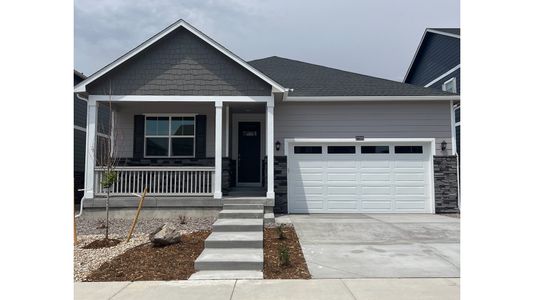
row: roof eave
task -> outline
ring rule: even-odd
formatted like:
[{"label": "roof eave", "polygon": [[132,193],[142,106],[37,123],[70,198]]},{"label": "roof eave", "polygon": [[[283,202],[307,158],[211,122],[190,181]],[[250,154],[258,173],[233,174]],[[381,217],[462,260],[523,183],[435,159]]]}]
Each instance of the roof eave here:
[{"label": "roof eave", "polygon": [[460,95],[441,95],[437,96],[435,95],[433,96],[288,96],[284,101],[293,102],[304,102],[339,101],[405,101],[460,101]]}]

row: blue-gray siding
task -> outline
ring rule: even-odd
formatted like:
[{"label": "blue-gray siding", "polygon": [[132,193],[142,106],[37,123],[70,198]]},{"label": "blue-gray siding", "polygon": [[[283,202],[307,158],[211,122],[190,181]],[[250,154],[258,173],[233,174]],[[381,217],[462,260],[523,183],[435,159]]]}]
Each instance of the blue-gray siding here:
[{"label": "blue-gray siding", "polygon": [[428,32],[413,63],[412,67],[405,81],[407,83],[423,86],[460,64],[460,39]]},{"label": "blue-gray siding", "polygon": [[264,81],[184,28],[177,29],[110,72],[88,85],[88,93],[95,95],[99,94],[104,95],[111,93],[115,95],[194,95],[255,96],[270,95],[272,87]]},{"label": "blue-gray siding", "polygon": [[74,97],[74,125],[79,126],[84,128],[86,127],[87,107],[87,102],[83,100],[79,99],[75,96]]},{"label": "blue-gray siding", "polygon": [[74,129],[74,171],[77,172],[84,172],[85,154],[85,148],[86,136],[85,132],[80,130]]}]

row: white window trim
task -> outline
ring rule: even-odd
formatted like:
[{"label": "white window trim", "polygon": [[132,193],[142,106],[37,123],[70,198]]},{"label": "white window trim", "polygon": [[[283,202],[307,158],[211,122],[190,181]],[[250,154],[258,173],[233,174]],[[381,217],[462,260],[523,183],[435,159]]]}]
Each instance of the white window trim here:
[{"label": "white window trim", "polygon": [[[144,126],[144,154],[143,152],[145,158],[194,158],[196,151],[196,114],[144,114],[145,119]],[[172,124],[171,119],[173,117],[193,117],[193,135],[189,135],[177,136],[171,135],[171,128]],[[168,135],[147,135],[146,132],[147,117],[165,117],[169,119],[169,128]],[[168,156],[153,156],[147,155],[147,138],[168,138]],[[172,156],[172,138],[193,138],[193,151],[192,155],[188,156]]]},{"label": "white window trim", "polygon": [[454,85],[454,89],[453,93],[457,93],[457,86],[456,77],[453,77],[443,83],[442,85],[442,89],[443,91],[447,91],[446,88],[447,84],[451,83],[451,81]]}]

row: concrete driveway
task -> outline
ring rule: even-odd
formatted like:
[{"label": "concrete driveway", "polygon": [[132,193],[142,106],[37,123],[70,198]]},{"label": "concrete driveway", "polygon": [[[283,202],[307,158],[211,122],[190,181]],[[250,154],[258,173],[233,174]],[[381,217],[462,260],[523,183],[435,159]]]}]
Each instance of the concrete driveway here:
[{"label": "concrete driveway", "polygon": [[323,214],[315,215],[290,215],[289,218],[294,225],[300,241],[312,278],[382,278],[393,277],[397,278],[408,277],[460,277],[460,247],[459,243],[460,235],[460,219],[445,216],[426,214],[345,214],[341,215]]}]

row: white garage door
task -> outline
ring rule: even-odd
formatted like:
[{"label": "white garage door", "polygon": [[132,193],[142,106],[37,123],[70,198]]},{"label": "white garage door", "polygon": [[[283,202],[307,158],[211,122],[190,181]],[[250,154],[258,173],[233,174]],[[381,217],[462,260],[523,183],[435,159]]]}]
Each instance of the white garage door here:
[{"label": "white garage door", "polygon": [[430,144],[412,143],[391,143],[371,144],[359,143],[350,145],[328,144],[295,144],[290,146],[288,157],[288,207],[290,212],[295,213],[387,213],[393,212],[408,213],[432,213],[431,200],[430,169],[431,156]]}]

